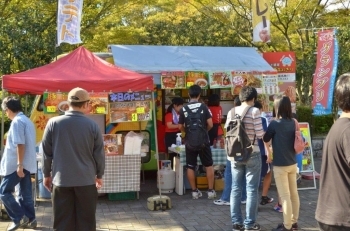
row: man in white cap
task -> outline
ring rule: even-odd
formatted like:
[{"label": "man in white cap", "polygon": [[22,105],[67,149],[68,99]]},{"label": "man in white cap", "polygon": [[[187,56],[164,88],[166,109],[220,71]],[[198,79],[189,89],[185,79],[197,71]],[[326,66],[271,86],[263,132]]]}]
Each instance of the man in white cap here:
[{"label": "man in white cap", "polygon": [[102,186],[102,177],[104,173],[105,163],[105,156],[102,135],[98,126],[95,122],[83,115],[89,111],[89,95],[87,91],[81,88],[74,88],[68,93],[69,110],[63,115],[52,118],[47,123],[44,133],[42,143],[44,153],[42,162],[43,164],[42,170],[44,175],[44,186],[50,191],[52,191],[52,199],[54,219],[53,229],[61,231],[96,231],[96,220],[95,216],[98,194],[97,189]]}]

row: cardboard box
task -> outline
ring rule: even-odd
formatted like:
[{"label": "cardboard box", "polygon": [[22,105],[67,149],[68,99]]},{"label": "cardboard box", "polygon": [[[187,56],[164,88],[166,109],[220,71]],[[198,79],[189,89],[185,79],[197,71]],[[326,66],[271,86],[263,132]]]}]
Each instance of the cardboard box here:
[{"label": "cardboard box", "polygon": [[197,176],[196,179],[197,188],[200,189],[206,189],[208,188],[208,184],[207,177],[205,176]]},{"label": "cardboard box", "polygon": [[222,178],[220,179],[215,179],[214,184],[214,190],[217,191],[221,191],[223,190],[225,185],[224,183],[224,179]]}]

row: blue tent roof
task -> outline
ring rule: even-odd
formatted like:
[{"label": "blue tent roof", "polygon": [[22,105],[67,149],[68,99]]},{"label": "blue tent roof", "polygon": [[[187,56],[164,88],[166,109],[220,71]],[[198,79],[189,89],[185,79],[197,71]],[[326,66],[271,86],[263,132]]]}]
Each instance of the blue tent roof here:
[{"label": "blue tent roof", "polygon": [[152,73],[157,74],[163,71],[234,71],[274,71],[274,70],[253,47],[219,47],[197,46],[167,46],[145,45],[110,45],[111,51],[113,55],[115,65],[123,68],[141,73]]}]

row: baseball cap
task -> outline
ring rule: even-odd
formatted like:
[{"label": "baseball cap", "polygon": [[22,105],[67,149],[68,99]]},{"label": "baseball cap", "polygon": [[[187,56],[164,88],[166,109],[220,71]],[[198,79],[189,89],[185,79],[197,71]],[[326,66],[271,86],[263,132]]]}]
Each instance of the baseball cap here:
[{"label": "baseball cap", "polygon": [[84,89],[78,87],[73,89],[68,93],[68,101],[71,102],[84,102],[90,100],[88,92]]}]

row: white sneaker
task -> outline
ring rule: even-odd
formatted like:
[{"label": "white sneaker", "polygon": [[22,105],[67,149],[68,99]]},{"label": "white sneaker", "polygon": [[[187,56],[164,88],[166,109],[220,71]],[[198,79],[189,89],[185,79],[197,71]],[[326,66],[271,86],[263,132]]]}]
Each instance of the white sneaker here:
[{"label": "white sneaker", "polygon": [[231,202],[224,201],[220,199],[218,200],[214,200],[214,204],[219,205],[228,205],[229,207],[230,203]]},{"label": "white sneaker", "polygon": [[202,192],[201,191],[197,189],[197,191],[192,191],[192,198],[195,199],[199,199],[197,198],[202,197]]},{"label": "white sneaker", "polygon": [[206,192],[208,193],[208,199],[212,199],[216,198],[216,192],[213,190],[211,191]]},{"label": "white sneaker", "polygon": [[241,204],[246,204],[246,200],[242,200],[244,201],[241,201]]}]

